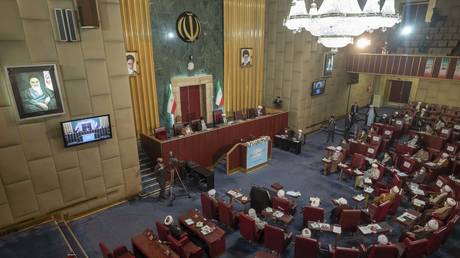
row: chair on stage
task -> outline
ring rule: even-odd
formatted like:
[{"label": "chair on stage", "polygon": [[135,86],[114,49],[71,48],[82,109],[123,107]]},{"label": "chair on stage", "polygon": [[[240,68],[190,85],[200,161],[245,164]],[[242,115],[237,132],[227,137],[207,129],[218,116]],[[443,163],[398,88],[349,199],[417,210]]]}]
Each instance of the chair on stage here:
[{"label": "chair on stage", "polygon": [[329,244],[329,249],[330,257],[333,258],[359,258],[361,254],[360,250],[353,248],[338,247],[332,248],[331,244],[330,246]]},{"label": "chair on stage", "polygon": [[184,126],[184,124],[180,122],[176,123],[173,126],[174,135],[177,136],[178,136],[182,134],[182,129]]},{"label": "chair on stage", "polygon": [[431,255],[432,254],[439,249],[442,244],[443,240],[444,240],[447,233],[447,227],[442,227],[436,231],[429,237],[428,242],[426,246],[426,252],[427,256]]},{"label": "chair on stage", "polygon": [[230,204],[223,202],[225,201],[218,200],[218,207],[219,221],[224,224],[228,227],[232,228],[236,228],[237,227],[238,219],[238,213],[233,210],[233,206]]},{"label": "chair on stage", "polygon": [[154,131],[155,138],[159,139],[160,140],[166,140],[168,139],[167,134],[166,128],[164,127],[158,127],[160,128],[156,128]]},{"label": "chair on stage", "polygon": [[247,215],[242,213],[240,213],[239,218],[239,223],[240,233],[247,241],[251,242],[255,242],[259,241],[261,234],[257,229],[256,226],[254,219],[253,219]]},{"label": "chair on stage", "polygon": [[235,121],[240,120],[244,120],[244,116],[242,112],[243,111],[237,110],[239,111],[235,111],[234,114],[234,119]]},{"label": "chair on stage", "polygon": [[273,208],[284,212],[288,214],[293,214],[295,210],[295,204],[293,204],[290,200],[286,198],[282,198],[275,196],[273,197],[272,198],[272,206]]},{"label": "chair on stage", "polygon": [[368,211],[369,209],[369,214],[371,218],[372,221],[377,222],[379,222],[384,221],[389,212],[390,207],[392,203],[393,202],[387,201],[377,206],[378,205],[373,204],[369,204]]},{"label": "chair on stage", "polygon": [[191,242],[190,240],[187,236],[183,237],[178,240],[171,235],[168,235],[167,241],[171,243],[170,244],[171,249],[182,258],[201,258],[203,255],[203,249]]},{"label": "chair on stage", "polygon": [[113,254],[112,253],[104,243],[100,242],[99,243],[99,247],[101,251],[103,258],[114,258]]},{"label": "chair on stage", "polygon": [[200,197],[201,199],[202,212],[204,217],[208,219],[218,219],[218,212],[217,205],[214,199],[210,197],[209,197],[207,193],[201,193]]},{"label": "chair on stage", "polygon": [[223,111],[219,109],[218,110],[214,110],[213,113],[213,123],[214,127],[219,124],[223,123]]},{"label": "chair on stage", "polygon": [[269,249],[277,253],[277,254],[281,254],[286,248],[289,244],[292,239],[292,234],[290,233],[287,238],[286,236],[285,238],[285,232],[283,229],[267,224],[264,229],[264,246]]},{"label": "chair on stage", "polygon": [[345,209],[344,209],[341,214],[340,216],[339,223],[343,232],[352,232],[352,233],[356,232],[357,228],[361,223],[361,210]]},{"label": "chair on stage", "polygon": [[428,242],[428,240],[424,238],[425,239],[421,239],[414,241],[409,238],[405,238],[403,242],[404,246],[404,250],[401,255],[400,258],[421,258],[425,256],[426,250],[426,246]]},{"label": "chair on stage", "polygon": [[305,206],[303,209],[303,225],[305,228],[308,224],[308,221],[320,222],[324,222],[324,216],[325,212],[323,208],[317,207]]},{"label": "chair on stage", "polygon": [[254,108],[248,108],[246,112],[247,116],[247,120],[248,119],[256,118],[257,116],[257,110]]},{"label": "chair on stage", "polygon": [[312,238],[308,238],[301,235],[297,235],[295,239],[295,241],[294,258],[315,258],[319,257],[320,249],[320,244],[318,240]]}]

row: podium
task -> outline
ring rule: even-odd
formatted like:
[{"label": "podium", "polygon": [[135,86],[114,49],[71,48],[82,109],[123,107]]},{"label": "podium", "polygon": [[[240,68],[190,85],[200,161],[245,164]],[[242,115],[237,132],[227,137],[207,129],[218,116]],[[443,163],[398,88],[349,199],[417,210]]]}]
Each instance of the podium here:
[{"label": "podium", "polygon": [[267,136],[263,136],[251,141],[237,144],[231,148],[226,157],[227,163],[227,175],[233,174],[239,171],[246,173],[258,168],[266,164],[271,157],[272,151],[272,142],[271,138]]}]

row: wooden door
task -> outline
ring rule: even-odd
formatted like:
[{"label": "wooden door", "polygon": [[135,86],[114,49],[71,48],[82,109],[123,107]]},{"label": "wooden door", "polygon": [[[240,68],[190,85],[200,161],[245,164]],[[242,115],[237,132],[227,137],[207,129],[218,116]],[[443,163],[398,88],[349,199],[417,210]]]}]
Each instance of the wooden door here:
[{"label": "wooden door", "polygon": [[200,118],[201,114],[200,103],[200,91],[199,86],[190,86],[186,87],[180,87],[180,100],[181,106],[182,120],[184,123],[192,121]]},{"label": "wooden door", "polygon": [[411,90],[411,82],[409,81],[400,81],[392,80],[391,83],[390,87],[389,102],[402,103],[408,103],[409,101],[410,94]]}]

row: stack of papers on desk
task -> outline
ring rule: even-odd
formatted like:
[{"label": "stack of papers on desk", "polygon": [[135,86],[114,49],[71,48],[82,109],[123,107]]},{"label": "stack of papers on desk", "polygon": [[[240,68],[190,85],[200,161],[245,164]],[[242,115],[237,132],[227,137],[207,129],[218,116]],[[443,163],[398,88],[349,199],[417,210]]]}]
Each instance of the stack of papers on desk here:
[{"label": "stack of papers on desk", "polygon": [[424,163],[428,166],[435,166],[436,164],[432,162],[431,162]]},{"label": "stack of papers on desk", "polygon": [[324,158],[321,160],[324,162],[330,163],[332,161],[330,159]]},{"label": "stack of papers on desk", "polygon": [[364,174],[364,173],[357,169],[356,170],[355,168],[354,173],[359,176]]},{"label": "stack of papers on desk", "polygon": [[396,219],[399,221],[404,222],[409,221],[413,221],[417,218],[415,216],[407,212],[404,213]]},{"label": "stack of papers on desk", "polygon": [[186,219],[185,222],[187,225],[193,225],[194,223],[194,221],[193,220],[189,218],[190,219]]},{"label": "stack of papers on desk", "polygon": [[294,191],[288,191],[285,193],[289,196],[294,197],[296,198],[301,196],[301,193],[297,191],[298,192]]},{"label": "stack of papers on desk", "polygon": [[365,178],[364,181],[365,184],[372,184],[372,180],[369,178]]},{"label": "stack of papers on desk", "polygon": [[284,215],[284,213],[280,211],[275,211],[273,214],[274,217],[279,218],[283,217]]},{"label": "stack of papers on desk", "polygon": [[358,195],[353,196],[353,199],[359,202],[363,201],[365,198],[362,194],[358,194]]},{"label": "stack of papers on desk", "polygon": [[372,194],[374,191],[375,190],[371,187],[366,187],[364,190],[365,193]]},{"label": "stack of papers on desk", "polygon": [[426,202],[425,204],[425,201],[415,198],[413,201],[413,204],[418,207],[422,207],[425,206]]},{"label": "stack of papers on desk", "polygon": [[418,189],[412,189],[413,194],[417,195],[421,195],[424,196],[425,194],[423,190],[416,188]]},{"label": "stack of papers on desk", "polygon": [[332,228],[333,233],[337,234],[341,234],[342,230],[341,232],[341,227],[339,226],[333,226],[333,230]]}]

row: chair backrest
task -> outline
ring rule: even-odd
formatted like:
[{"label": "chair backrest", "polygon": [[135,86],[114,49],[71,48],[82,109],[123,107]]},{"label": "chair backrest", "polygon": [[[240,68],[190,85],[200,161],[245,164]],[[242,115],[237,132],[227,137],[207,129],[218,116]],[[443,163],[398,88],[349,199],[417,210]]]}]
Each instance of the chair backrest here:
[{"label": "chair backrest", "polygon": [[348,248],[340,247],[336,247],[333,253],[333,254],[332,258],[357,258],[359,257],[361,253],[358,249],[354,248]]},{"label": "chair backrest", "polygon": [[157,221],[155,223],[156,226],[159,239],[163,241],[167,241],[167,236],[170,235],[170,232],[167,226]]},{"label": "chair backrest", "polygon": [[405,158],[401,158],[398,160],[398,164],[397,168],[402,172],[407,173],[405,174],[410,174],[414,171],[416,163],[416,161],[411,159]]},{"label": "chair backrest", "polygon": [[114,258],[113,254],[111,252],[105,244],[101,242],[99,242],[99,247],[101,251],[103,258]]},{"label": "chair backrest", "polygon": [[320,250],[318,240],[310,238],[307,238],[300,235],[297,235],[295,239],[295,244],[294,257],[297,258],[315,258],[319,256],[319,252]]},{"label": "chair backrest", "polygon": [[233,212],[233,206],[230,204],[228,204],[220,200],[218,200],[218,205],[219,221],[229,227],[233,227],[232,228],[235,226],[235,222]]},{"label": "chair backrest", "polygon": [[309,221],[324,222],[324,216],[325,212],[323,208],[317,207],[306,206],[303,210],[303,222],[305,227]]},{"label": "chair backrest", "polygon": [[177,136],[177,135],[181,135],[182,127],[183,129],[184,125],[183,123],[175,123],[173,126],[174,131],[174,135]]},{"label": "chair backrest", "polygon": [[286,213],[290,213],[291,205],[291,204],[288,199],[282,198],[275,196],[273,197],[272,198],[272,206],[275,210],[276,209],[280,210]]},{"label": "chair backrest", "polygon": [[173,251],[182,258],[186,258],[187,257],[185,252],[183,248],[182,247],[181,242],[180,242],[171,235],[168,235],[167,237],[167,241],[170,242],[170,246]]},{"label": "chair backrest", "polygon": [[247,111],[247,117],[248,119],[255,118],[257,115],[257,110],[254,108],[248,108]]},{"label": "chair backrest", "polygon": [[401,203],[401,195],[399,194],[397,194],[395,198],[391,203],[389,208],[388,213],[392,215],[396,214],[399,207]]},{"label": "chair backrest", "polygon": [[214,110],[213,113],[213,124],[215,125],[223,123],[223,119],[222,117],[223,111],[219,109],[220,110]]},{"label": "chair backrest", "polygon": [[454,230],[455,228],[455,226],[460,216],[458,215],[454,215],[449,221],[447,224],[447,231],[443,240],[443,244],[444,243],[446,242],[448,238]]},{"label": "chair backrest", "polygon": [[428,240],[424,238],[419,240],[413,241],[408,238],[407,237],[404,241],[405,248],[401,258],[419,258],[424,257],[426,250],[426,246],[428,242]]},{"label": "chair backrest", "polygon": [[445,148],[445,152],[451,155],[455,155],[457,153],[458,149],[458,145],[456,144],[451,143],[447,143]]},{"label": "chair backrest", "polygon": [[389,210],[392,203],[393,202],[387,201],[378,206],[373,214],[372,219],[376,221],[376,222],[380,222],[384,220],[385,220],[386,217],[389,211]]},{"label": "chair backrest", "polygon": [[274,251],[279,254],[283,252],[285,247],[285,244],[284,233],[283,229],[270,225],[266,225],[264,229],[264,246],[269,249]]},{"label": "chair backrest", "polygon": [[164,127],[159,127],[154,130],[155,138],[159,139],[160,140],[166,140],[168,139],[167,134],[166,128]]},{"label": "chair backrest", "polygon": [[208,219],[213,219],[215,214],[216,214],[215,208],[213,204],[213,200],[206,194],[208,193],[201,193],[201,198],[202,212],[204,217]]},{"label": "chair backrest", "polygon": [[258,212],[260,212],[267,207],[271,206],[271,199],[270,194],[268,190],[262,187],[252,186],[254,187],[251,187],[250,195],[251,203],[251,208],[253,208]]},{"label": "chair backrest", "polygon": [[402,181],[400,177],[395,173],[393,176],[391,184],[391,187],[397,186],[400,190],[402,187]]},{"label": "chair backrest", "polygon": [[441,245],[447,233],[447,227],[441,227],[441,228],[434,232],[433,233],[428,240],[427,246],[426,247],[427,255],[430,255],[440,248]]},{"label": "chair backrest", "polygon": [[356,153],[354,154],[353,154],[351,166],[354,169],[359,169],[363,168],[363,167],[365,163],[365,158],[362,154]]},{"label": "chair backrest", "polygon": [[242,111],[235,111],[234,114],[234,120],[243,120],[244,118]]},{"label": "chair backrest", "polygon": [[352,232],[356,231],[358,225],[360,225],[361,221],[361,210],[344,209],[341,214],[339,222],[340,226],[341,224],[342,231],[352,231]]},{"label": "chair backrest", "polygon": [[368,258],[398,258],[399,254],[399,252],[396,246],[392,245],[375,245],[371,247],[368,254]]},{"label": "chair backrest", "polygon": [[256,241],[256,227],[255,222],[252,218],[245,214],[241,213],[239,216],[239,223],[240,233],[246,240],[251,241]]},{"label": "chair backrest", "polygon": [[[116,247],[113,252],[114,258],[116,258],[124,256],[125,254],[129,254],[129,252],[126,246],[122,245],[117,247]],[[127,257],[126,255],[125,257]]]}]

